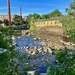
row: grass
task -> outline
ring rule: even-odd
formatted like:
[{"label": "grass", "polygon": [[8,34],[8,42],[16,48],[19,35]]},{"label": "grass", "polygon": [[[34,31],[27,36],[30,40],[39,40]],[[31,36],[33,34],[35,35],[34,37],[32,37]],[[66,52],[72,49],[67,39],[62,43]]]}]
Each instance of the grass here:
[{"label": "grass", "polygon": [[35,30],[36,26],[32,25],[30,25],[30,30]]}]

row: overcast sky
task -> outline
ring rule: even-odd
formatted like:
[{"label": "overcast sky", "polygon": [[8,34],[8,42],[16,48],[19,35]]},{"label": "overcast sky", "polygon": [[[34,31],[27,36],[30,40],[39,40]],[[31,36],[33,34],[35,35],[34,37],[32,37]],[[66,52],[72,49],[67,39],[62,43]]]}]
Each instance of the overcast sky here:
[{"label": "overcast sky", "polygon": [[[59,11],[63,14],[65,14],[65,8],[67,8],[72,1],[73,3],[73,0],[10,0],[11,4],[11,14],[19,14],[20,8],[21,6],[22,8],[23,16],[27,16],[29,14],[36,13],[40,14],[40,15],[49,13],[56,9],[61,10]],[[7,0],[0,0],[0,14],[7,14]]]}]

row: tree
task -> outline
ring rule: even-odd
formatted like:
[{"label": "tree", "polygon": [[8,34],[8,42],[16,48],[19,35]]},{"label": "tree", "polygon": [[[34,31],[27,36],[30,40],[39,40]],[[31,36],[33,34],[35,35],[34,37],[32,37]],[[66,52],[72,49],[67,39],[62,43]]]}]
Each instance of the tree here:
[{"label": "tree", "polygon": [[0,19],[0,24],[2,24],[3,23]]},{"label": "tree", "polygon": [[62,16],[61,12],[57,9],[48,14],[44,14],[40,17],[43,19],[48,19],[52,17],[57,17]]},{"label": "tree", "polygon": [[4,25],[8,26],[6,25],[8,25],[8,20],[6,19],[3,20]]},{"label": "tree", "polygon": [[68,37],[68,39],[69,37],[71,41],[75,43],[75,11],[74,13],[75,9],[75,5],[74,7],[75,3],[75,0],[74,2],[70,3],[70,7],[66,9],[68,13],[67,14],[67,15],[62,17],[61,22],[62,22],[64,31]]},{"label": "tree", "polygon": [[40,17],[43,19],[49,19],[49,14],[44,14]]},{"label": "tree", "polygon": [[[55,66],[51,64],[48,70],[47,75],[75,75],[75,48],[74,46],[74,50],[68,49],[67,48],[59,50],[60,51],[56,54],[55,55],[55,59],[57,62],[57,64]],[[75,11],[74,13],[75,10],[75,0],[74,1],[74,2],[70,3],[70,7],[65,10],[68,12],[66,16],[62,16],[62,19],[60,21],[62,22],[64,31],[68,37],[68,39],[69,37],[71,41],[75,43]]]},{"label": "tree", "polygon": [[22,20],[20,16],[16,15],[14,15],[13,19],[13,23],[16,25],[21,25],[22,24]]},{"label": "tree", "polygon": [[62,22],[63,26],[63,30],[64,32],[70,40],[70,41],[75,43],[75,20],[71,17],[73,16],[70,16],[66,15],[68,16],[63,16],[60,21]]},{"label": "tree", "polygon": [[13,34],[13,28],[11,27],[4,27],[0,26],[0,75],[25,75],[22,73],[26,73],[25,72],[32,69],[33,67],[33,65],[29,65],[29,62],[28,62],[31,58],[30,59],[31,56],[28,57],[28,53],[27,55],[22,53],[21,54],[21,50],[19,50],[15,47],[17,47],[17,44],[14,45],[13,42],[12,38]]},{"label": "tree", "polygon": [[48,75],[75,75],[75,50],[70,50],[66,48],[64,50],[60,50],[57,54],[54,55],[56,56],[55,59],[57,62],[57,64],[56,65],[52,65],[52,63],[48,69],[47,74]]},{"label": "tree", "polygon": [[69,8],[66,8],[66,12],[68,12],[68,15],[74,16],[75,17],[75,0],[74,1],[74,2],[71,2]]},{"label": "tree", "polygon": [[49,14],[49,17],[57,17],[62,15],[60,11],[57,9],[55,10]]},{"label": "tree", "polygon": [[40,19],[41,18],[39,14],[35,13],[33,15],[34,20],[35,19]]},{"label": "tree", "polygon": [[12,28],[10,27],[0,27],[0,75],[21,75],[17,66],[18,66],[18,65],[14,59],[16,56],[17,58],[17,53],[18,55],[17,50],[15,50],[15,46],[17,46],[12,44],[12,38],[11,40],[12,34]]},{"label": "tree", "polygon": [[30,23],[33,18],[33,15],[31,14],[29,14],[27,20],[28,23]]},{"label": "tree", "polygon": [[29,14],[28,19],[27,17],[27,22],[30,23],[32,21],[30,20],[36,19],[40,19],[41,18],[39,14],[35,13],[33,14]]}]

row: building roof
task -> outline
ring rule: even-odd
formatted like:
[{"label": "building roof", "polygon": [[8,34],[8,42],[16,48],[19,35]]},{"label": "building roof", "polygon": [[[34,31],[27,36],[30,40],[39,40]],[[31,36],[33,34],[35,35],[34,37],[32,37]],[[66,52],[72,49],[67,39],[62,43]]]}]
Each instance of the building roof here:
[{"label": "building roof", "polygon": [[49,21],[52,20],[50,21],[55,20],[60,20],[61,17],[51,17],[53,18],[45,19],[33,19],[32,22],[40,22]]}]

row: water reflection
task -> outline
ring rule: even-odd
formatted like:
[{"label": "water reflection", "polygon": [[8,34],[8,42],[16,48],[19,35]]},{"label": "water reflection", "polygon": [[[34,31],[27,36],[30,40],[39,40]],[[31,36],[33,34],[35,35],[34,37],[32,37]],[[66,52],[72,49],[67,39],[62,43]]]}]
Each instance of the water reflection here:
[{"label": "water reflection", "polygon": [[25,36],[19,36],[18,38],[17,36],[13,42],[18,44],[18,48],[21,49],[21,47],[26,47],[24,46],[33,47],[31,46],[43,47],[38,40],[36,40],[34,41],[33,37]]}]

